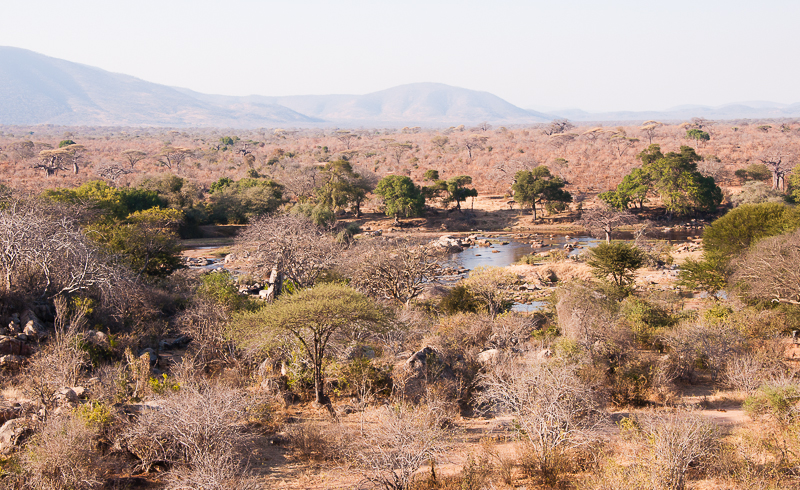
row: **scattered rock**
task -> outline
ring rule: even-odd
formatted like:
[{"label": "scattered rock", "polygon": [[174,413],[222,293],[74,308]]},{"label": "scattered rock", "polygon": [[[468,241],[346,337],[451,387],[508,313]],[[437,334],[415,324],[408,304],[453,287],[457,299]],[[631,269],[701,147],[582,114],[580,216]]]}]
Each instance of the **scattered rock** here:
[{"label": "scattered rock", "polygon": [[22,332],[29,337],[37,339],[42,339],[46,338],[48,334],[46,326],[44,324],[36,315],[32,310],[29,309],[24,311],[21,317],[21,324],[24,325]]},{"label": "scattered rock", "polygon": [[25,360],[25,358],[21,356],[17,355],[5,355],[0,357],[0,368],[7,369],[15,370],[19,368]]}]

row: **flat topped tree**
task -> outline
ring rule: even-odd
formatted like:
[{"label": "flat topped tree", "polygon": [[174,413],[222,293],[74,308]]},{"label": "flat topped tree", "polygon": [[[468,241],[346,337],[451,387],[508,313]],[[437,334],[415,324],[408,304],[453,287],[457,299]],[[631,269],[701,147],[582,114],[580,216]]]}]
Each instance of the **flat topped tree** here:
[{"label": "flat topped tree", "polygon": [[258,350],[267,350],[272,346],[289,341],[296,342],[313,370],[316,403],[330,407],[330,400],[324,390],[324,364],[328,347],[347,334],[379,329],[383,323],[385,313],[373,300],[347,286],[327,283],[292,294],[282,296],[270,305],[254,313],[247,313],[235,319],[229,332],[230,337],[243,348]]}]

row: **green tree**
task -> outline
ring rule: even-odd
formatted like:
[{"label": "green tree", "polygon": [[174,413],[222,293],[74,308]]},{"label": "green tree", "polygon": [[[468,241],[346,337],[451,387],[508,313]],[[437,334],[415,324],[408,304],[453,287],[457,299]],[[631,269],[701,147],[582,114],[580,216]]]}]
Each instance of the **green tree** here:
[{"label": "green tree", "polygon": [[349,205],[356,217],[360,217],[361,211],[361,206],[366,198],[367,194],[373,190],[374,185],[371,180],[354,171],[350,162],[342,160],[325,163],[321,170],[321,176],[327,180],[322,186],[316,189],[317,201],[334,211],[345,208]]},{"label": "green tree", "polygon": [[424,209],[425,197],[422,193],[420,187],[414,184],[408,176],[388,175],[379,182],[375,190],[376,194],[383,198],[386,216],[397,216],[411,217],[421,215]]},{"label": "green tree", "polygon": [[709,133],[696,128],[687,130],[686,137],[688,139],[695,140],[699,142],[705,141],[709,141],[710,137]]},{"label": "green tree", "polygon": [[734,173],[736,177],[746,181],[750,180],[761,181],[766,181],[771,179],[772,173],[766,165],[762,164],[749,164],[746,168],[737,170]]},{"label": "green tree", "polygon": [[233,320],[229,333],[230,338],[241,347],[249,350],[266,351],[273,347],[290,341],[296,343],[308,363],[312,366],[315,391],[315,399],[318,404],[330,406],[330,400],[325,392],[324,367],[330,345],[346,338],[375,331],[383,326],[385,315],[381,308],[371,299],[349,287],[338,284],[328,283],[280,297],[273,303],[255,312],[240,315]]},{"label": "green tree", "polygon": [[63,140],[59,142],[58,148],[62,148],[76,144],[76,142],[70,139],[66,139],[68,140]]},{"label": "green tree", "polygon": [[751,247],[761,239],[787,233],[800,228],[800,211],[783,203],[763,203],[761,204],[744,204],[732,210],[706,227],[703,236],[704,251],[701,260],[687,260],[683,266],[679,278],[681,284],[694,289],[701,289],[713,293],[724,289],[731,273],[730,262]]},{"label": "green tree", "polygon": [[698,211],[714,212],[722,200],[722,192],[712,177],[703,176],[697,169],[697,162],[703,159],[692,147],[682,146],[679,152],[662,153],[659,145],[653,144],[638,155],[643,164],[641,168],[635,169],[618,185],[616,190],[601,194],[601,199],[610,205],[619,209],[626,209],[632,202],[641,208],[649,192],[656,192],[669,213],[686,214]]},{"label": "green tree", "polygon": [[460,175],[447,180],[444,185],[447,195],[444,200],[445,205],[455,202],[457,210],[461,211],[461,202],[465,201],[468,197],[477,197],[477,190],[473,188],[467,188],[466,186],[472,183],[472,177],[465,175]]},{"label": "green tree", "polygon": [[269,179],[244,178],[230,184],[217,187],[211,196],[210,201],[211,218],[214,222],[233,224],[244,224],[254,217],[274,212],[283,202],[283,186]]},{"label": "green tree", "polygon": [[793,170],[791,174],[788,179],[789,186],[787,190],[789,198],[795,203],[800,203],[800,165],[796,165]]},{"label": "green tree", "polygon": [[76,188],[62,188],[48,189],[42,193],[42,197],[55,202],[87,205],[104,212],[106,216],[122,220],[132,213],[156,207],[162,207],[166,204],[164,200],[160,198],[156,192],[138,188],[122,189],[110,186],[105,181],[99,180],[87,182]]},{"label": "green tree", "polygon": [[178,227],[183,218],[183,212],[173,209],[152,208],[142,211],[134,212],[123,221],[107,222],[89,226],[87,230],[87,235],[113,253],[120,254],[136,274],[154,277],[168,275],[181,266],[180,254],[182,250],[177,232]]},{"label": "green tree", "polygon": [[587,264],[593,269],[593,273],[598,277],[604,279],[609,279],[616,287],[621,289],[629,287],[633,281],[635,273],[644,263],[645,255],[640,249],[625,243],[603,243],[592,249]]},{"label": "green tree", "polygon": [[572,201],[572,197],[569,192],[563,189],[566,184],[562,179],[552,176],[549,169],[545,166],[538,166],[529,171],[525,170],[518,171],[515,175],[512,189],[514,192],[514,200],[522,205],[531,207],[534,220],[538,219],[536,211],[537,205],[550,202],[555,202],[568,203]]}]

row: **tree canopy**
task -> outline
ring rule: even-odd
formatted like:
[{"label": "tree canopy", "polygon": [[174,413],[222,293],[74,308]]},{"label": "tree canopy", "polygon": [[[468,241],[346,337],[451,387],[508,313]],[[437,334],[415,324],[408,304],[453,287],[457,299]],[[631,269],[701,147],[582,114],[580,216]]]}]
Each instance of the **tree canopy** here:
[{"label": "tree canopy", "polygon": [[716,210],[723,198],[721,189],[717,186],[713,178],[702,175],[697,168],[697,162],[703,159],[693,148],[681,145],[680,152],[662,153],[659,145],[653,144],[638,155],[643,164],[641,168],[633,170],[614,190],[601,194],[600,198],[609,205],[621,209],[628,209],[632,203],[641,208],[648,194],[656,193],[668,212],[683,215],[699,211],[710,212]]},{"label": "tree canopy", "polygon": [[568,203],[572,201],[572,197],[570,193],[564,189],[565,183],[561,178],[553,176],[550,171],[546,166],[538,166],[530,170],[523,170],[516,172],[512,189],[514,192],[514,200],[522,205],[531,207],[533,216],[535,221],[537,216],[536,211],[537,205],[550,202]]},{"label": "tree canopy", "polygon": [[383,198],[386,216],[405,217],[412,217],[421,215],[424,209],[425,202],[425,198],[421,191],[420,187],[414,184],[408,176],[389,175],[380,180],[375,190],[375,194]]}]

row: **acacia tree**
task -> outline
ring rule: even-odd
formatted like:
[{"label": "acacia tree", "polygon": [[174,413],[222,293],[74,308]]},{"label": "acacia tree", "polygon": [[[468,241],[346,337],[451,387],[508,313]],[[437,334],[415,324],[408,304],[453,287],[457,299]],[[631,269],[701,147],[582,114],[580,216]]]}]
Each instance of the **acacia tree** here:
[{"label": "acacia tree", "polygon": [[620,288],[627,287],[633,282],[635,271],[643,266],[644,260],[644,254],[640,249],[624,243],[606,243],[599,245],[591,250],[589,259],[586,263],[593,269],[593,273],[597,276],[604,279],[610,278],[613,284]]},{"label": "acacia tree", "polygon": [[139,150],[133,149],[124,150],[121,154],[127,160],[129,164],[131,169],[140,161],[144,159],[148,156],[146,152]]},{"label": "acacia tree", "polygon": [[549,202],[555,202],[568,203],[572,201],[572,197],[569,192],[563,189],[566,184],[562,179],[552,176],[549,169],[545,166],[538,166],[530,170],[522,170],[515,173],[512,189],[514,192],[514,200],[522,205],[526,205],[531,207],[534,220],[536,220],[536,209],[538,204]]},{"label": "acacia tree", "polygon": [[191,149],[182,147],[174,147],[170,145],[167,145],[160,150],[158,154],[159,158],[157,162],[161,165],[170,169],[179,168],[184,161],[193,153]]},{"label": "acacia tree", "polygon": [[369,298],[349,287],[337,284],[328,283],[283,296],[270,305],[255,312],[242,314],[234,320],[229,333],[232,339],[243,348],[261,351],[289,339],[297,343],[312,368],[316,403],[330,408],[330,400],[325,392],[324,365],[329,345],[346,331],[374,331],[382,326],[385,316],[381,308]]}]

